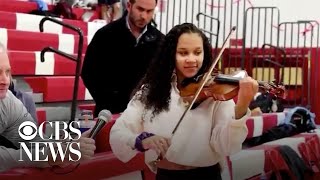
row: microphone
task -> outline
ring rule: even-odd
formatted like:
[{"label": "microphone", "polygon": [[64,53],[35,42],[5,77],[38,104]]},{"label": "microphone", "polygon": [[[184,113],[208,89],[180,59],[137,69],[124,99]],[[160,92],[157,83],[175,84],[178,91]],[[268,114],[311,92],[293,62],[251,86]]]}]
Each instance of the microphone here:
[{"label": "microphone", "polygon": [[94,139],[98,133],[104,126],[104,125],[110,121],[112,117],[112,113],[108,110],[104,110],[100,111],[100,112],[98,116],[98,119],[95,125],[89,135],[89,137]]}]

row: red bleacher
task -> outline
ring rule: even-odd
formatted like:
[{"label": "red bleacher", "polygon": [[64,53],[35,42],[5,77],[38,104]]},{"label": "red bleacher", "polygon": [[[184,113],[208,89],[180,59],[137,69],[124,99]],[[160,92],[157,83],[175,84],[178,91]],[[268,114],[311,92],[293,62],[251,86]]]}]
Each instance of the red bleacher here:
[{"label": "red bleacher", "polygon": [[1,0],[0,3],[0,11],[13,12],[29,13],[30,12],[33,10],[37,9],[37,4],[33,2],[17,1],[5,0]]},{"label": "red bleacher", "polygon": [[[9,51],[9,57],[12,68],[12,74],[18,76],[24,76],[47,75],[53,75],[58,76],[65,75],[63,76],[69,75],[73,76],[75,74],[76,64],[74,61],[71,61],[60,55],[49,52],[45,53],[45,62],[41,62],[40,55],[40,51]],[[75,53],[73,57],[76,57]]]},{"label": "red bleacher", "polygon": [[263,133],[270,129],[274,127],[285,123],[284,121],[285,117],[285,113],[266,113],[261,116],[253,116],[248,119],[246,123],[248,130],[248,134],[247,138],[249,139],[249,138],[261,136]]},{"label": "red bleacher", "polygon": [[[77,53],[78,49],[79,39],[78,35],[62,34],[43,33],[37,32],[33,32],[23,31],[8,29],[0,28],[0,32],[1,34],[0,39],[9,50],[28,51],[41,51],[45,47],[50,46],[58,49],[67,53],[72,54]],[[88,43],[87,37],[85,37],[83,43],[83,52],[86,52],[86,48]]]},{"label": "red bleacher", "polygon": [[144,157],[142,154],[138,155],[131,160],[127,163],[123,163],[114,156],[112,152],[105,152],[103,153],[97,153],[92,159],[82,163],[77,166],[75,165],[63,168],[48,168],[44,169],[32,168],[19,168],[11,170],[0,175],[0,179],[4,178],[5,179],[15,180],[16,179],[32,180],[37,179],[55,180],[57,179],[61,180],[80,179],[85,179],[89,178],[94,180],[103,179],[119,176],[130,173],[137,172],[135,179],[141,177],[140,171],[143,172],[143,178],[147,180],[152,180],[154,176],[147,167],[144,162]]},{"label": "red bleacher", "polygon": [[[50,77],[25,77],[24,80],[30,85],[33,90],[34,93],[43,93],[43,101],[46,102],[56,102],[71,101],[72,99],[74,83],[74,77],[70,76],[66,76],[52,77],[48,76]],[[78,100],[92,100],[92,98],[90,94],[86,88],[85,87],[80,77],[79,83],[78,96]]]},{"label": "red bleacher", "polygon": [[[6,12],[0,11],[0,27],[10,29],[20,30],[34,32],[40,32],[39,27],[40,20],[44,18],[44,16],[39,16],[30,14]],[[86,22],[74,20],[66,19],[61,19],[57,18],[61,21],[80,28],[82,31],[84,36],[92,35],[100,28],[106,24],[102,23]],[[44,32],[53,33],[57,34],[58,33],[71,34],[78,35],[77,32],[71,30],[67,28],[51,22],[45,22],[44,25]]]},{"label": "red bleacher", "polygon": [[[17,0],[11,1],[13,0],[1,0],[0,3],[0,11],[8,12],[12,12],[16,13],[16,12],[28,14],[29,13],[32,11],[37,9],[37,4],[34,2],[23,1]],[[72,10],[75,15],[77,20],[81,20],[81,16],[86,12],[89,11],[93,13],[93,14],[89,21],[92,21],[96,19],[99,19],[99,11],[97,10],[86,10],[81,8],[77,8],[75,6]],[[51,10],[55,7],[52,5],[48,5],[48,9]]]}]

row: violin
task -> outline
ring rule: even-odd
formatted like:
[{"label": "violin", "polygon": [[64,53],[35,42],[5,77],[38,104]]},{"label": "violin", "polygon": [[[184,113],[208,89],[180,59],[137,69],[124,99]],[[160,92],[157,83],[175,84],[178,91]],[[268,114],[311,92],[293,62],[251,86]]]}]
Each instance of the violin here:
[{"label": "violin", "polygon": [[[247,76],[246,71],[242,70],[229,75],[223,74],[217,74],[209,78],[208,82],[204,86],[200,92],[195,102],[199,103],[206,99],[211,97],[215,100],[220,101],[226,101],[232,99],[238,95],[239,87],[239,81],[243,78]],[[285,99],[285,90],[284,86],[276,84],[272,82],[270,83],[268,82],[258,81],[259,87],[260,90],[271,94],[277,98]],[[202,81],[196,81],[183,86],[180,89],[180,97],[187,97],[194,96],[199,88]],[[202,78],[196,78],[197,80]]]}]

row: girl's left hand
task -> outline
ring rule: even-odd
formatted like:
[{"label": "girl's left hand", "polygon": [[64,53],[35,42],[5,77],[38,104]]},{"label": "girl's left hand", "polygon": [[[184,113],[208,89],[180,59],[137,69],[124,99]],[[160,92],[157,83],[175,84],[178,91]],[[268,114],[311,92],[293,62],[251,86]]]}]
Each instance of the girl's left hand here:
[{"label": "girl's left hand", "polygon": [[258,91],[259,86],[257,81],[252,78],[248,76],[240,80],[239,84],[239,88],[237,106],[238,106],[244,109],[247,109],[249,106],[254,97]]}]

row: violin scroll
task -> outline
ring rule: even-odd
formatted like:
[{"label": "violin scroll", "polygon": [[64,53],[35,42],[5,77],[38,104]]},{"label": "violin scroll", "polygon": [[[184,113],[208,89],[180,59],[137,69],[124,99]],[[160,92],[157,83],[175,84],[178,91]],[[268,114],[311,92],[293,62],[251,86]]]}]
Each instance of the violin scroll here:
[{"label": "violin scroll", "polygon": [[286,99],[287,93],[284,85],[276,82],[277,81],[272,81],[274,82],[268,83],[264,82],[262,86],[260,86],[260,89],[266,93],[267,93],[271,94],[274,98],[274,99],[278,98],[282,99]]}]

